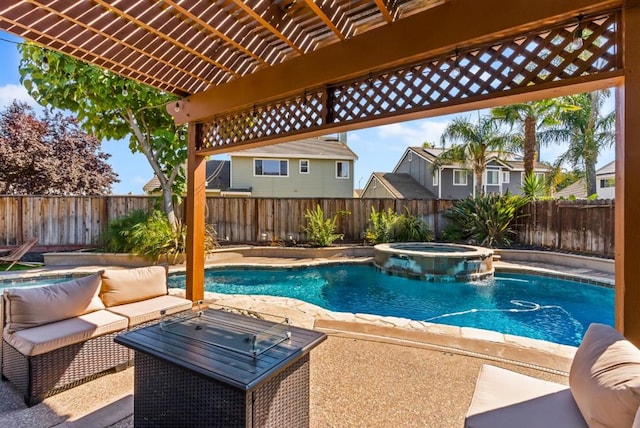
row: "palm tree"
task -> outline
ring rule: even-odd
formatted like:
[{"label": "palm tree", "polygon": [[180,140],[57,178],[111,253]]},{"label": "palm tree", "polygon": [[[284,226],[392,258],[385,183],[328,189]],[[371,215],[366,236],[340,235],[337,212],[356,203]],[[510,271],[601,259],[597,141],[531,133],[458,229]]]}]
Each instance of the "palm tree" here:
[{"label": "palm tree", "polygon": [[453,120],[442,133],[441,141],[444,146],[448,140],[454,144],[443,152],[436,158],[434,171],[442,165],[454,163],[460,163],[473,171],[475,178],[474,194],[479,195],[483,193],[482,183],[487,161],[487,155],[491,152],[502,154],[507,142],[507,136],[500,132],[499,124],[490,116],[479,117],[477,124],[471,122],[466,118],[458,118]]},{"label": "palm tree", "polygon": [[610,148],[615,142],[615,110],[603,116],[601,110],[605,101],[609,96],[609,90],[591,92],[564,97],[566,101],[580,108],[574,110],[562,112],[560,116],[561,126],[552,132],[557,141],[568,143],[568,150],[557,159],[556,164],[570,163],[574,167],[579,167],[584,171],[588,196],[596,193],[596,165],[600,151],[606,148]]},{"label": "palm tree", "polygon": [[522,151],[524,164],[525,176],[530,176],[534,170],[534,161],[540,161],[540,143],[548,143],[544,130],[559,124],[559,116],[561,112],[573,109],[560,99],[547,99],[543,100],[521,103],[491,109],[492,117],[517,129],[517,133],[513,135],[511,145]]}]

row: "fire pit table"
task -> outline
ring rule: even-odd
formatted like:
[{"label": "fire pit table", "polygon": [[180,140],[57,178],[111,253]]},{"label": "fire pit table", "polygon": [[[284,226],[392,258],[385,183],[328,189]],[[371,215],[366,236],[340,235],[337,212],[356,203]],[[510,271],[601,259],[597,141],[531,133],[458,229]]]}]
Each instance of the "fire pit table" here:
[{"label": "fire pit table", "polygon": [[184,426],[195,427],[213,426],[218,427],[305,427],[309,425],[309,351],[327,338],[324,333],[291,326],[287,319],[249,311],[207,308],[197,311],[164,318],[158,323],[116,336],[115,342],[135,350],[134,423],[136,427]]}]

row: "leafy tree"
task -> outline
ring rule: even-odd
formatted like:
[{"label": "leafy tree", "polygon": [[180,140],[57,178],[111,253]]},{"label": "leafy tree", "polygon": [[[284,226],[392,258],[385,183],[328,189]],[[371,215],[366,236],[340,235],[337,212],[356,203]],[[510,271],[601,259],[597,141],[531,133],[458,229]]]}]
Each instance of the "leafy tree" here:
[{"label": "leafy tree", "polygon": [[82,131],[74,118],[65,117],[60,113],[45,112],[42,119],[37,118],[32,108],[23,103],[15,101],[0,113],[0,189],[3,194],[72,195],[90,195],[109,194],[113,183],[118,181],[117,176],[106,160],[111,156],[100,151],[100,141]]},{"label": "leafy tree", "polygon": [[511,129],[516,128],[516,132],[512,137],[511,143],[513,147],[522,150],[525,173],[526,177],[534,172],[534,162],[539,160],[540,143],[548,144],[549,136],[545,131],[558,124],[560,112],[574,110],[576,108],[560,99],[542,100],[515,104],[492,109],[491,113],[494,118],[511,126]]},{"label": "leafy tree", "polygon": [[473,171],[475,178],[475,194],[479,195],[483,193],[482,181],[489,152],[496,152],[500,155],[504,150],[508,140],[506,135],[500,131],[497,121],[490,116],[479,117],[477,124],[471,122],[466,118],[456,118],[447,126],[441,137],[443,145],[449,140],[455,142],[452,146],[440,154],[434,163],[434,171],[444,164],[460,163]]},{"label": "leafy tree", "polygon": [[143,84],[126,79],[118,75],[59,53],[43,49],[32,44],[23,44],[19,46],[22,56],[19,68],[21,82],[33,98],[40,104],[74,112],[78,117],[80,124],[85,130],[101,139],[123,139],[128,136],[130,151],[143,153],[160,181],[164,210],[171,224],[177,225],[172,194],[183,194],[185,178],[182,166],[188,157],[184,136],[186,131],[184,127],[177,128],[165,108],[165,104],[176,99],[173,95],[162,92]]},{"label": "leafy tree", "polygon": [[565,101],[578,107],[577,109],[561,113],[560,117],[561,125],[552,132],[556,141],[568,143],[568,150],[557,159],[556,164],[561,165],[566,162],[584,171],[586,183],[587,194],[591,195],[596,193],[596,166],[600,150],[611,147],[615,142],[615,112],[613,111],[603,116],[601,111],[605,101],[609,94],[608,90],[591,92],[565,97]]}]

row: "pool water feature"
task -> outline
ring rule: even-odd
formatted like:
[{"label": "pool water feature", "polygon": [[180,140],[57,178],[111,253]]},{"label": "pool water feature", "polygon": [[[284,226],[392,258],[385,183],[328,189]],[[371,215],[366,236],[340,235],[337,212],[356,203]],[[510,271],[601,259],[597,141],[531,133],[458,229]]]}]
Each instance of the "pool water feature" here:
[{"label": "pool water feature", "polygon": [[466,245],[424,242],[423,243],[390,243],[375,245],[374,250],[375,265],[385,273],[430,281],[464,281],[485,279],[494,275],[493,260],[493,249]]},{"label": "pool water feature", "polygon": [[[337,312],[364,313],[405,318],[464,327],[473,327],[569,345],[578,346],[588,325],[593,322],[613,325],[614,290],[610,288],[541,276],[499,273],[493,278],[481,281],[459,282],[436,282],[418,281],[398,276],[390,276],[369,265],[332,265],[297,269],[262,269],[258,270],[226,269],[210,269],[205,272],[205,291],[229,294],[266,295],[295,298]],[[185,288],[185,275],[174,275],[169,278],[169,286]]]}]

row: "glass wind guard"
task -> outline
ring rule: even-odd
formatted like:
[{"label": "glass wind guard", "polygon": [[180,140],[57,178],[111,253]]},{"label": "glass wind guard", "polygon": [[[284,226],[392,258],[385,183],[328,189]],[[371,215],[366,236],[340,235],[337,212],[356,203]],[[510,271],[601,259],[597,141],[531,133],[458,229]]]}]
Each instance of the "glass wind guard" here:
[{"label": "glass wind guard", "polygon": [[177,335],[255,358],[262,353],[291,338],[290,322],[287,318],[234,308],[224,307],[218,307],[218,309],[208,309],[186,314],[180,314],[163,317],[160,323],[160,327],[163,332]]}]

